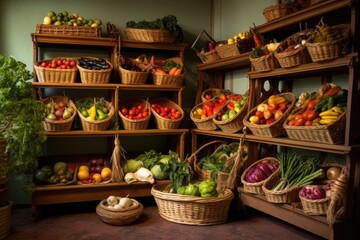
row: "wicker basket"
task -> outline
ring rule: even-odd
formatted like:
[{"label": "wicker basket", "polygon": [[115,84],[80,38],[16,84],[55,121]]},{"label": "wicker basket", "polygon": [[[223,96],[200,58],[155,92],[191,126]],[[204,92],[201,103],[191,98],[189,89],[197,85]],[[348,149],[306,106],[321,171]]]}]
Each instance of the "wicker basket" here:
[{"label": "wicker basket", "polygon": [[284,128],[289,138],[292,139],[303,141],[315,142],[329,144],[343,144],[345,139],[346,113],[342,113],[335,122],[329,125],[311,126],[288,126],[288,120],[286,119],[283,124],[283,128]]},{"label": "wicker basket", "polygon": [[341,38],[333,41],[329,41],[316,43],[312,43],[312,39],[311,38],[307,41],[305,45],[307,48],[309,52],[312,61],[315,62],[319,62],[326,61],[338,58],[345,54],[346,54],[348,49],[346,47],[349,36],[350,30],[350,26],[347,24],[342,24],[331,27],[332,31],[335,31],[343,37]]},{"label": "wicker basket", "polygon": [[[245,103],[241,108],[239,112],[237,112],[235,116],[234,116],[230,119],[224,121],[218,120],[216,119],[216,115],[214,115],[213,120],[213,121],[223,132],[230,133],[235,133],[243,129],[244,125],[243,120],[247,112],[248,106],[247,102],[245,102]],[[220,108],[220,112],[221,111],[225,112],[227,108],[225,103],[225,105]],[[230,100],[226,102],[229,103],[227,102],[232,101]]]},{"label": "wicker basket", "polygon": [[212,100],[208,100],[204,102],[198,104],[191,110],[190,115],[191,120],[194,122],[197,128],[205,130],[215,130],[219,128],[218,125],[215,124],[213,120],[213,116],[217,114],[220,110],[220,109],[215,113],[214,114],[203,119],[199,119],[195,118],[194,113],[194,111],[198,108],[202,108],[202,105],[207,103],[212,102]]},{"label": "wicker basket", "polygon": [[212,94],[211,95],[213,99],[214,95],[220,94],[223,93],[228,96],[229,95],[230,95],[233,93],[229,90],[228,90],[217,88],[209,88],[205,90],[202,93],[201,98],[203,102],[210,100],[205,98],[207,97],[204,97],[208,94]]},{"label": "wicker basket", "polygon": [[159,73],[154,70],[152,71],[152,75],[153,81],[155,85],[162,85],[175,86],[180,87],[184,85],[184,79],[186,74],[186,70],[182,61],[181,58],[175,57],[176,58],[171,58],[166,60],[166,61],[171,60],[179,64],[183,67],[183,71],[180,75],[174,76],[173,76],[166,74]]},{"label": "wicker basket", "polygon": [[276,174],[271,175],[271,177],[267,178],[264,182],[262,186],[262,191],[264,192],[266,199],[268,202],[277,203],[289,203],[298,202],[299,200],[299,193],[302,187],[294,186],[288,189],[277,191],[270,190],[279,182],[281,174],[280,171],[277,171]]},{"label": "wicker basket", "polygon": [[56,120],[51,120],[46,118],[43,122],[43,124],[45,131],[67,131],[71,130],[72,124],[76,116],[77,109],[76,106],[72,100],[67,97],[63,96],[53,96],[47,98],[42,101],[45,104],[49,103],[52,99],[55,103],[62,101],[67,105],[65,106],[71,106],[74,110],[74,111],[73,115],[69,118],[65,120],[60,121]]},{"label": "wicker basket", "polygon": [[278,67],[278,63],[275,57],[273,52],[270,53],[264,56],[262,56],[258,58],[253,58],[250,56],[249,58],[252,65],[254,71],[261,72],[271,71],[272,70]]},{"label": "wicker basket", "polygon": [[113,106],[111,102],[105,101],[105,104],[108,109],[109,109],[108,118],[107,118],[103,120],[90,120],[83,116],[79,110],[78,108],[77,110],[79,118],[80,117],[82,128],[85,131],[102,131],[106,130],[111,126],[113,119],[115,115],[114,111],[115,111]]},{"label": "wicker basket", "polygon": [[[78,69],[78,68],[67,69],[49,68],[40,67],[39,64],[44,61],[48,62],[52,60],[53,59],[47,59],[49,60],[44,60],[39,62],[36,64],[34,64],[34,68],[36,73],[37,78],[39,82],[52,83],[74,83],[76,80]],[[76,59],[68,58],[58,58],[61,59],[65,59],[74,60]]]},{"label": "wicker basket", "polygon": [[[247,114],[244,118],[243,122],[245,126],[249,128],[254,135],[264,137],[278,137],[283,135],[287,133],[286,132],[283,126],[283,124],[286,120],[288,116],[291,112],[296,100],[295,95],[292,93],[283,93],[277,95],[282,96],[286,98],[291,104],[285,112],[281,118],[270,124],[253,124],[248,121],[249,117],[255,114],[257,107],[254,108],[249,112]],[[267,100],[263,102],[263,103],[267,103]]]},{"label": "wicker basket", "polygon": [[291,4],[275,4],[277,5],[272,5],[267,7],[263,10],[263,14],[265,18],[268,22],[273,20],[287,15],[293,12],[293,8]]},{"label": "wicker basket", "polygon": [[220,57],[216,49],[208,50],[210,51],[201,50],[201,51],[195,46],[196,44],[199,40],[202,35],[205,34],[208,38],[211,41],[215,43],[216,42],[204,29],[203,31],[199,33],[193,44],[191,48],[194,50],[203,63],[206,63],[218,60]]},{"label": "wicker basket", "polygon": [[[240,179],[243,184],[244,190],[246,192],[256,194],[264,195],[264,193],[262,189],[262,185],[263,185],[266,179],[262,181],[254,183],[252,183],[246,182],[245,177],[246,175],[252,167],[256,166],[259,163],[264,160],[268,160],[268,161],[273,163],[278,162],[278,159],[271,157],[267,157],[257,161],[252,164],[244,171],[243,172]],[[275,172],[272,173],[272,175],[277,174],[278,170],[279,172],[279,167]],[[269,178],[271,176],[270,174]]]},{"label": "wicker basket", "polygon": [[101,37],[101,27],[95,27],[77,26],[73,26],[59,25],[61,26],[53,25],[41,24],[37,24],[36,27],[36,33],[45,34],[63,35],[66,36],[76,36],[97,37]]},{"label": "wicker basket", "polygon": [[181,113],[181,117],[177,119],[171,120],[173,119],[167,119],[161,116],[152,108],[151,109],[152,112],[154,116],[155,124],[158,129],[177,129],[179,128],[183,118],[184,118],[184,111],[178,104],[166,98],[157,97],[159,98],[154,98],[150,100],[151,104],[158,104],[163,107],[175,108]]},{"label": "wicker basket", "polygon": [[170,35],[165,31],[161,30],[145,29],[125,28],[124,31],[126,35],[129,40],[134,40],[148,42],[161,42],[172,43],[176,41],[176,40],[175,36]]},{"label": "wicker basket", "polygon": [[[113,65],[108,61],[106,59],[107,64],[111,65],[110,66],[108,69],[98,70],[85,69],[78,64],[77,66],[79,70],[80,74],[81,82],[87,84],[104,84],[109,82],[111,74],[113,69]],[[83,58],[90,59],[97,59],[99,58],[93,57],[85,57]]]},{"label": "wicker basket", "polygon": [[320,199],[313,200],[304,198],[299,195],[299,196],[303,210],[306,214],[311,215],[326,215],[330,201],[330,197],[328,197]]},{"label": "wicker basket", "polygon": [[13,204],[11,201],[1,200],[0,201],[0,239],[4,239],[9,235],[11,226],[11,212]]},{"label": "wicker basket", "polygon": [[145,71],[146,72],[140,72],[128,70],[123,68],[124,67],[119,66],[119,72],[121,79],[121,83],[124,84],[145,84],[147,80],[149,73]]},{"label": "wicker basket", "polygon": [[161,217],[169,221],[181,224],[194,225],[211,225],[225,223],[227,220],[231,202],[234,196],[233,192],[229,189],[226,189],[221,197],[214,197],[206,198],[163,192],[168,188],[168,184],[160,183],[153,186],[151,190],[151,193],[154,197],[157,204],[159,213]]},{"label": "wicker basket", "polygon": [[143,205],[136,200],[131,198],[132,204],[130,207],[123,209],[111,209],[107,207],[107,199],[104,199],[98,204],[96,208],[96,212],[101,220],[106,223],[112,225],[125,225],[130,224],[137,220],[141,215],[142,214],[144,209]]},{"label": "wicker basket", "polygon": [[236,43],[230,44],[224,43],[226,44],[219,45],[215,47],[215,49],[220,57],[221,58],[225,58],[229,57],[236,56],[240,55],[240,53]]},{"label": "wicker basket", "polygon": [[140,119],[131,119],[127,118],[123,115],[121,111],[119,111],[119,115],[121,119],[124,129],[129,130],[138,130],[147,129],[148,127],[149,121],[151,116],[150,105],[148,101],[138,98],[127,98],[129,99],[124,99],[119,101],[119,109],[122,109],[122,107],[127,107],[125,108],[130,109],[132,106],[136,106],[141,105],[149,110],[149,113],[147,117]]}]

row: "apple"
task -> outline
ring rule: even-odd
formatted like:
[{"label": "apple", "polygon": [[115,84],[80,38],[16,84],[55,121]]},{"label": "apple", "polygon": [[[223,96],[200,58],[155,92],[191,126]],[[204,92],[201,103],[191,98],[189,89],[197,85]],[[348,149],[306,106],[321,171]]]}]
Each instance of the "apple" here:
[{"label": "apple", "polygon": [[106,162],[102,159],[98,159],[97,161],[97,165],[104,166],[104,162]]}]

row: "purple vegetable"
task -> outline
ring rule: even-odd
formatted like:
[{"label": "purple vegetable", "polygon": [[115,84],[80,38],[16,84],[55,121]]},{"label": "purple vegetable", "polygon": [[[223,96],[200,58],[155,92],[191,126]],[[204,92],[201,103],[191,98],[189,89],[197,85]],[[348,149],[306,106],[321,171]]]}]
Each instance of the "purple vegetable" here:
[{"label": "purple vegetable", "polygon": [[322,186],[314,186],[313,190],[312,188],[313,196],[316,198],[314,199],[318,199],[325,198],[326,194],[324,189],[322,188],[320,187]]},{"label": "purple vegetable", "polygon": [[263,163],[261,162],[257,164],[256,167],[257,168],[258,168],[265,173],[266,177],[270,176],[272,173],[272,172],[269,168],[265,162]]},{"label": "purple vegetable", "polygon": [[255,169],[253,173],[254,177],[257,183],[258,182],[265,180],[267,177],[265,173],[260,169],[259,168],[255,168]]},{"label": "purple vegetable", "polygon": [[321,199],[326,197],[326,193],[324,189],[320,186],[316,185],[312,186],[306,185],[308,186],[305,186],[300,190],[299,195],[304,198],[313,200],[317,199]]},{"label": "purple vegetable", "polygon": [[253,174],[253,173],[255,169],[253,166],[252,169],[251,167],[247,173],[246,173],[245,177],[245,181],[250,183],[254,183]]}]

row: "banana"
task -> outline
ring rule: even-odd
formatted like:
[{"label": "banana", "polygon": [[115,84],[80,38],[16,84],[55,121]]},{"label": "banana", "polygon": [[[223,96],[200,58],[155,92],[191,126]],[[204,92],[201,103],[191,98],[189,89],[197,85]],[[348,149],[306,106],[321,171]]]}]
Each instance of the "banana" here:
[{"label": "banana", "polygon": [[337,120],[338,116],[334,116],[326,115],[324,116],[322,116],[321,119],[326,120]]},{"label": "banana", "polygon": [[335,112],[340,113],[340,114],[344,112],[343,109],[336,106],[332,107],[331,110]]},{"label": "banana", "polygon": [[336,120],[323,119],[319,121],[320,124],[325,125],[329,125],[335,122]]},{"label": "banana", "polygon": [[337,116],[341,114],[339,113],[334,111],[334,110],[331,109],[320,113],[319,115],[320,117],[325,116]]}]

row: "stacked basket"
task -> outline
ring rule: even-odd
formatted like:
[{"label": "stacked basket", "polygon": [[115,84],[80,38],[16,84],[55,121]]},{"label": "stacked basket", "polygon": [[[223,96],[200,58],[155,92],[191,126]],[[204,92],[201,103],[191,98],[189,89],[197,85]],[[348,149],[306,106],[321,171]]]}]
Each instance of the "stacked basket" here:
[{"label": "stacked basket", "polygon": [[[46,68],[39,66],[40,63],[44,61],[49,62],[53,59],[48,59],[50,60],[44,60],[35,64],[34,65],[38,81],[40,82],[51,83],[74,83],[76,80],[78,69],[78,68],[65,69],[53,68]],[[60,58],[63,59],[70,60],[74,60],[76,59],[68,58]]]},{"label": "stacked basket", "polygon": [[132,106],[137,106],[141,105],[142,107],[150,110],[150,106],[149,101],[138,98],[127,98],[129,99],[124,99],[119,101],[119,115],[121,119],[124,129],[129,130],[137,130],[146,129],[148,128],[149,120],[151,116],[151,113],[149,112],[148,116],[145,117],[140,119],[130,119],[125,116],[121,111],[122,108],[125,107],[130,110]]}]

